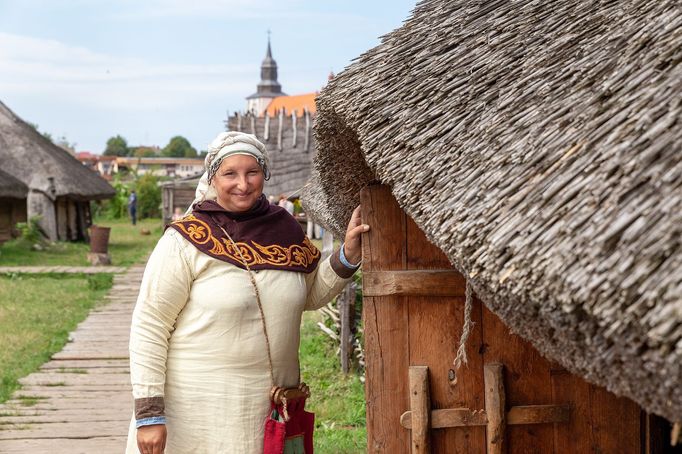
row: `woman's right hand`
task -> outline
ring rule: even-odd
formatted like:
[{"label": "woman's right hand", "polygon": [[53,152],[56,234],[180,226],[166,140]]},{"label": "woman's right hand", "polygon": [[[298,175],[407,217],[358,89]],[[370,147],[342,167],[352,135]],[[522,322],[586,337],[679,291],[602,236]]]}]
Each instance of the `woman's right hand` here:
[{"label": "woman's right hand", "polygon": [[137,429],[137,444],[140,454],[164,454],[167,432],[165,424],[156,424],[154,425],[142,426]]}]

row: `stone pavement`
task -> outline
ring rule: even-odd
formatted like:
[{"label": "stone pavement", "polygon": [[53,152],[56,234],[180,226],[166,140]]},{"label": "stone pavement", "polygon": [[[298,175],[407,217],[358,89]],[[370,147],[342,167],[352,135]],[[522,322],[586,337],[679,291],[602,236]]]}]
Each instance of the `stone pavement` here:
[{"label": "stone pavement", "polygon": [[84,267],[72,266],[0,266],[0,274],[13,273],[28,273],[32,274],[45,273],[81,273],[85,274],[108,273],[122,273],[126,271],[126,267],[106,266],[88,266]]},{"label": "stone pavement", "polygon": [[[117,454],[124,452],[129,423],[132,416],[132,397],[129,379],[128,346],[130,320],[145,265],[137,265],[129,268],[127,272],[114,276],[114,285],[106,297],[106,303],[95,308],[70,336],[69,341],[61,352],[56,354],[36,372],[22,379],[22,387],[4,404],[0,405],[0,454],[27,453],[74,454],[80,453]],[[100,271],[107,267],[95,267]]]}]

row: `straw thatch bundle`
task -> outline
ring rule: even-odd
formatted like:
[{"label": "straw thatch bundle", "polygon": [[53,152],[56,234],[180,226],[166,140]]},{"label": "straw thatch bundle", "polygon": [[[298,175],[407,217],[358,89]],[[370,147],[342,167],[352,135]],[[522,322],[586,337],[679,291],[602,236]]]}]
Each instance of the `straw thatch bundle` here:
[{"label": "straw thatch bundle", "polygon": [[390,185],[400,205],[471,281],[478,295],[517,333],[531,341],[542,353],[592,381],[640,403],[644,408],[676,421],[682,418],[682,147],[682,7],[675,1],[578,2],[426,0],[419,4],[409,20],[331,81],[318,99],[316,174],[306,193],[307,207],[330,227],[340,232],[358,198],[359,190],[374,179]]}]

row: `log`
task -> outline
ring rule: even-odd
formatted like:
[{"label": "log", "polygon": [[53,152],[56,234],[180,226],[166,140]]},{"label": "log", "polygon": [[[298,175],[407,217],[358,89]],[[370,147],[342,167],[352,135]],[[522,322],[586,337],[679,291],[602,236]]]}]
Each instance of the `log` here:
[{"label": "log", "polygon": [[430,423],[430,404],[428,374],[428,367],[424,366],[410,366],[409,371],[410,402],[412,427],[411,440],[412,454],[425,454],[430,453],[430,441],[429,437]]},{"label": "log", "polygon": [[370,271],[363,273],[363,295],[370,296],[387,296],[391,295],[418,296],[460,296],[464,295],[466,282],[463,277],[456,270],[411,270],[409,271]]},{"label": "log", "polygon": [[487,429],[487,454],[503,454],[504,450],[505,422],[505,397],[502,373],[503,365],[499,363],[491,363],[484,366],[485,398],[486,415],[488,420]]}]

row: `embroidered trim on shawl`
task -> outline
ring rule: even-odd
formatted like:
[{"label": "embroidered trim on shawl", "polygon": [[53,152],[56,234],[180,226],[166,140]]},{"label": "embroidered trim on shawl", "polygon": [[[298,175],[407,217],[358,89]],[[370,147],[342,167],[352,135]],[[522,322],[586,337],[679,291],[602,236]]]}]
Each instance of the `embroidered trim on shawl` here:
[{"label": "embroidered trim on shawl", "polygon": [[[295,266],[308,267],[321,256],[320,252],[306,236],[302,245],[296,244],[286,247],[275,245],[263,246],[254,241],[249,243],[243,242],[236,243],[249,266],[266,264],[279,267],[290,267]],[[198,245],[208,245],[210,254],[216,256],[223,256],[241,264],[241,259],[231,242],[226,238],[220,238],[215,236],[210,226],[205,222],[191,214],[171,224],[180,229],[188,239]]]}]

